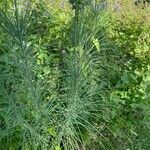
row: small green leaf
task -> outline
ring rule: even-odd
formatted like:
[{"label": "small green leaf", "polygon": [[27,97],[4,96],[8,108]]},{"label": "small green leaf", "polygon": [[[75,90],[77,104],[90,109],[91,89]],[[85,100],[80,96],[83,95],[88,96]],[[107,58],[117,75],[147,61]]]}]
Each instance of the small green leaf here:
[{"label": "small green leaf", "polygon": [[47,132],[54,137],[56,137],[56,132],[54,128],[49,128],[48,127]]},{"label": "small green leaf", "polygon": [[99,53],[100,49],[100,45],[98,39],[95,39],[94,36],[92,40],[94,45],[98,51]]},{"label": "small green leaf", "polygon": [[61,150],[61,147],[60,146],[56,146],[55,149],[56,150]]},{"label": "small green leaf", "polygon": [[136,136],[138,136],[136,132],[131,129],[130,132],[132,134]]}]

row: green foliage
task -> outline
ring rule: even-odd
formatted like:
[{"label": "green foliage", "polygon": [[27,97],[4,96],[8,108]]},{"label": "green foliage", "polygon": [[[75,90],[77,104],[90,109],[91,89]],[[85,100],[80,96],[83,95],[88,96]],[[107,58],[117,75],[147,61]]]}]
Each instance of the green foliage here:
[{"label": "green foliage", "polygon": [[[121,147],[134,149],[149,149],[148,137],[145,133],[145,131],[149,132],[149,128],[146,122],[149,122],[146,111],[148,111],[149,107],[147,107],[149,104],[149,100],[148,96],[149,90],[149,81],[145,82],[145,75],[147,79],[147,77],[149,62],[150,35],[149,28],[150,27],[149,20],[149,13],[148,15],[149,10],[147,8],[143,9],[139,7],[133,5],[127,1],[123,1],[121,7],[123,8],[116,12],[114,11],[110,11],[111,19],[107,19],[110,25],[107,31],[110,38],[113,40],[120,51],[121,54],[118,62],[121,68],[120,79],[119,77],[116,86],[115,84],[115,89],[112,93],[112,98],[114,102],[118,104],[119,110],[121,110],[120,116],[125,119],[122,127],[115,127],[115,131],[119,129],[124,128],[127,133],[129,140],[130,138],[132,142],[131,146],[127,141],[127,144],[120,144]],[[141,140],[145,140],[145,142],[141,144]]]},{"label": "green foliage", "polygon": [[[150,138],[149,123],[150,119],[149,115],[150,79],[149,49],[150,45],[149,22],[147,13],[148,9],[135,8],[139,14],[135,14],[133,10],[127,13],[124,10],[130,8],[125,5],[120,13],[109,10],[98,10],[95,6],[101,1],[68,1],[67,0],[46,1],[32,0],[31,2],[13,0],[11,1],[1,1],[0,6],[0,104],[0,149],[13,150],[21,149],[26,150],[80,150],[85,149],[89,150],[108,149],[124,150],[131,149],[135,150],[140,149],[149,149],[149,142]],[[144,15],[145,19],[141,20]]]}]

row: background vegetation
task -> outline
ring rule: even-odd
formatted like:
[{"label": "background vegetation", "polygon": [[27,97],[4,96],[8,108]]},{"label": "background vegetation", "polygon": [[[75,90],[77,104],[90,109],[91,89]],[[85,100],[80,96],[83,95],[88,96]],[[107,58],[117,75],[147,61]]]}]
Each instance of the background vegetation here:
[{"label": "background vegetation", "polygon": [[28,1],[22,0],[1,0],[0,3],[0,149],[5,150],[106,150],[146,150],[150,149],[150,115],[150,62],[149,58],[150,54],[150,14],[149,1],[113,0],[68,0],[32,0]]}]

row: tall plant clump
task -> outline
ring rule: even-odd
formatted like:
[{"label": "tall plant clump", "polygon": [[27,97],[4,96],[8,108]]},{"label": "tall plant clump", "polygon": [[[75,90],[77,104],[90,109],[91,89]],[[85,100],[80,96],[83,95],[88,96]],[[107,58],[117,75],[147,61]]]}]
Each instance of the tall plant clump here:
[{"label": "tall plant clump", "polygon": [[[43,83],[39,80],[37,80],[36,73],[37,66],[33,48],[30,43],[28,29],[30,26],[32,15],[32,10],[29,6],[33,6],[26,1],[19,2],[15,0],[10,2],[11,8],[3,10],[2,8],[0,11],[0,26],[3,42],[1,46],[2,51],[1,58],[0,66],[1,72],[1,86],[0,84],[1,92],[1,131],[0,129],[1,135],[0,140],[2,149],[20,149],[18,148],[27,149],[37,149],[41,144],[41,147],[45,147],[47,140],[44,135],[46,122],[49,117],[44,107],[46,107],[42,100],[42,93],[44,89]],[[45,114],[48,116],[44,118]],[[9,3],[8,0],[5,4]]]},{"label": "tall plant clump", "polygon": [[105,149],[107,145],[104,145],[103,140],[111,149],[112,147],[106,135],[108,131],[113,137],[113,135],[108,125],[111,117],[111,107],[113,107],[109,101],[109,93],[113,85],[111,83],[111,76],[115,75],[116,71],[116,56],[117,50],[113,46],[106,36],[105,31],[106,25],[104,19],[106,17],[104,11],[95,10],[92,4],[86,3],[85,7],[81,7],[75,0],[73,4],[74,14],[73,23],[72,27],[73,35],[72,34],[73,47],[69,51],[64,57],[64,63],[61,93],[60,96],[60,108],[58,108],[59,112],[62,116],[60,126],[57,127],[58,134],[55,143],[62,143],[64,149],[87,149],[87,145],[97,139],[101,141],[100,143],[100,147]]}]

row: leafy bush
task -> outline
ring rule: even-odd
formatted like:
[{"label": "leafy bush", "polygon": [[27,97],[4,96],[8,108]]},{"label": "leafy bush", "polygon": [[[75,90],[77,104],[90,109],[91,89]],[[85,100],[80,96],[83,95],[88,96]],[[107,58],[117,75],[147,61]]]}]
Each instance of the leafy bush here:
[{"label": "leafy bush", "polygon": [[[131,147],[128,142],[124,149],[130,148],[133,149],[149,149],[148,138],[149,137],[145,132],[149,133],[149,128],[146,124],[150,121],[148,120],[146,110],[148,112],[149,98],[145,97],[147,87],[145,84],[145,77],[148,72],[149,61],[150,35],[149,29],[150,25],[149,18],[149,8],[142,9],[141,7],[138,7],[129,1],[122,1],[120,7],[117,12],[113,10],[109,12],[112,17],[107,20],[110,24],[108,31],[109,37],[113,40],[120,51],[121,54],[118,62],[120,65],[122,71],[115,87],[115,89],[112,93],[112,97],[115,102],[121,106],[125,110],[121,114],[121,119],[124,118],[124,122],[122,127],[130,131],[125,135],[128,135],[132,142]],[[115,126],[115,130],[119,131]],[[119,143],[119,145],[123,145]]]}]

